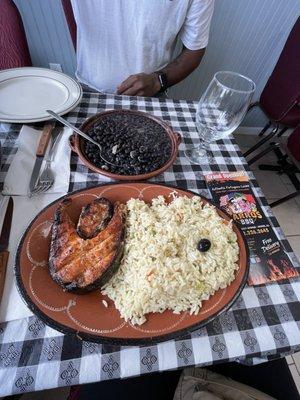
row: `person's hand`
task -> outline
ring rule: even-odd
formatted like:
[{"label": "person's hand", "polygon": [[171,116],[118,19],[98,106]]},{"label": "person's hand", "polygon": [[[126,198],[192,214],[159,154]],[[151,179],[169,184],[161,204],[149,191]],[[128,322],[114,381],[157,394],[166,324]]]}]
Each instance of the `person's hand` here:
[{"label": "person's hand", "polygon": [[134,96],[134,95],[141,96],[152,96],[158,93],[161,88],[160,82],[158,78],[157,74],[154,73],[150,74],[140,73],[138,74],[132,75],[122,82],[120,86],[118,86],[117,90],[117,94],[127,95]]}]

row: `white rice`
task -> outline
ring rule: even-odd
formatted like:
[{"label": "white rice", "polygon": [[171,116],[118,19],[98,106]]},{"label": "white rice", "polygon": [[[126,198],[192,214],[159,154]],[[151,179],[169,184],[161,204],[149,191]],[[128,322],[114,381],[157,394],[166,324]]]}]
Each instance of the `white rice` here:
[{"label": "white rice", "polygon": [[[217,289],[227,287],[234,279],[239,253],[236,235],[232,229],[231,224],[227,224],[217,213],[214,207],[208,204],[204,205],[199,197],[176,197],[170,204],[166,204],[163,196],[153,199],[151,206],[138,199],[132,199],[127,202],[126,235],[124,254],[119,270],[105,286],[102,290],[114,302],[122,317],[133,324],[142,325],[146,320],[146,314],[152,312],[162,312],[169,309],[176,313],[188,310],[192,314],[197,314],[201,306],[201,302],[208,299]],[[211,242],[211,248],[206,252],[201,252],[196,248],[200,238],[208,238]]]}]

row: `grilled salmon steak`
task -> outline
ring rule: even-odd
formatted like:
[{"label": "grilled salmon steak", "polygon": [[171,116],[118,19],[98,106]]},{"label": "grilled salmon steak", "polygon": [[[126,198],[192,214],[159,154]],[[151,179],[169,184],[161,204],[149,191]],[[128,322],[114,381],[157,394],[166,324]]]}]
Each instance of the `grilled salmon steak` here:
[{"label": "grilled salmon steak", "polygon": [[125,218],[121,203],[117,203],[113,206],[110,201],[104,198],[98,198],[83,208],[76,228],[67,211],[72,201],[71,199],[64,200],[59,206],[55,213],[50,247],[49,262],[49,268],[52,278],[65,289],[72,292],[83,293],[99,288],[105,284],[118,269],[121,260],[124,244]]}]

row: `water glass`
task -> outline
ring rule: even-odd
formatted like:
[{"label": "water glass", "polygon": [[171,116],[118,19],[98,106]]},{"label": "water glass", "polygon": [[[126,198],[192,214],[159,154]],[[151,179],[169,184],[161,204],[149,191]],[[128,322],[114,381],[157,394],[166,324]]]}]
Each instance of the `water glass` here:
[{"label": "water glass", "polygon": [[200,164],[209,164],[213,163],[213,155],[210,149],[211,142],[224,138],[231,134],[239,125],[243,119],[251,102],[252,96],[255,90],[255,85],[253,81],[245,76],[234,72],[226,71],[220,71],[215,74],[208,87],[200,99],[197,107],[196,118],[196,124],[201,142],[199,146],[185,151],[185,156],[193,163]]}]

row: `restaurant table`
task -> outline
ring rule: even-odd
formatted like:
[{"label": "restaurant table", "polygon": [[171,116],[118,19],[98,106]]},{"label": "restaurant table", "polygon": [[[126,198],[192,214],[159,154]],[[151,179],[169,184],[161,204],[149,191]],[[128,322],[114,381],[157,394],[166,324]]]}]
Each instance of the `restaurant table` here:
[{"label": "restaurant table", "polygon": [[[300,279],[253,287],[246,287],[232,307],[204,327],[178,339],[147,346],[116,346],[82,341],[73,336],[67,336],[49,327],[35,316],[0,324],[0,396],[33,391],[57,387],[146,374],[153,372],[181,368],[193,365],[206,365],[231,361],[252,364],[283,356],[300,350],[300,333],[299,329],[300,311],[299,301],[300,293]],[[254,192],[283,246],[295,266],[299,264],[293,252],[255,179],[232,136],[211,145],[215,161],[213,165],[192,165],[184,155],[184,147],[199,144],[199,138],[195,123],[196,102],[178,100],[107,95],[96,93],[85,93],[79,106],[67,115],[68,120],[78,126],[89,116],[107,109],[128,109],[145,111],[160,117],[170,124],[182,137],[178,158],[171,168],[150,181],[165,183],[194,191],[209,198],[210,194],[206,187],[202,172],[245,170],[249,176]],[[103,177],[91,171],[72,152],[69,192],[103,183]],[[20,125],[13,124],[0,136],[3,148],[3,166],[1,176],[1,185],[17,147],[17,139]]]}]

